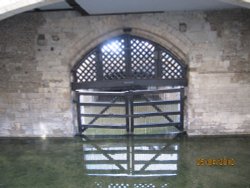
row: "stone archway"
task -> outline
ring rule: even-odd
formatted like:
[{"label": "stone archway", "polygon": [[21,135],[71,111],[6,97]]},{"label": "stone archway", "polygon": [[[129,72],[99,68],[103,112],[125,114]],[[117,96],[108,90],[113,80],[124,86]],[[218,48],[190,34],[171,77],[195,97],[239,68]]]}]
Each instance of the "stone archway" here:
[{"label": "stone archway", "polygon": [[[173,126],[183,132],[183,123],[184,91],[183,86],[187,85],[186,70],[186,65],[167,49],[152,41],[144,38],[128,34],[123,34],[102,43],[98,45],[83,56],[83,58],[76,63],[72,70],[73,76],[72,88],[76,95],[77,111],[79,130],[79,134],[90,128],[117,129],[126,129],[128,133],[133,133],[135,128],[160,127]],[[135,125],[135,119],[141,117],[147,117],[150,116],[159,116],[166,120],[159,123]],[[115,118],[125,118],[126,123],[123,125],[112,125],[94,124],[99,118],[112,118],[111,121]],[[126,113],[122,115],[106,113],[110,108],[118,106],[125,109]],[[138,114],[134,113],[136,105],[150,106],[150,111]],[[104,107],[100,112],[86,113],[85,107],[92,107],[100,106]],[[151,86],[155,87],[168,86],[178,86],[178,88],[161,90],[162,89],[151,90],[144,90]],[[104,96],[111,97],[110,100],[100,103],[96,97],[101,98]],[[83,92],[82,89],[94,89],[99,92]],[[86,124],[84,117],[94,117]],[[154,95],[158,100],[148,98],[147,95]],[[104,92],[107,91],[122,90],[125,92]],[[138,98],[145,100],[147,102],[138,102]],[[118,98],[123,102],[116,103]],[[144,88],[143,91],[133,91]],[[166,105],[163,108],[157,105]],[[174,105],[173,109],[168,105]],[[86,111],[92,111],[90,108]]]}]

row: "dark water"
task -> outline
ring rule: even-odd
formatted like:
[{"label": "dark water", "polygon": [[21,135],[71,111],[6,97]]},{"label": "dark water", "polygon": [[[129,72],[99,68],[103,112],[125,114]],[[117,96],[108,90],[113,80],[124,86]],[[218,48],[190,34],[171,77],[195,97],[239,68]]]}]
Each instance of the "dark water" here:
[{"label": "dark water", "polygon": [[113,139],[87,138],[83,139],[78,138],[54,139],[0,139],[0,188],[79,188],[174,188],[178,187],[203,188],[250,188],[250,137],[220,137],[198,138],[176,138],[172,139],[161,137],[147,138],[149,137],[122,137]]}]

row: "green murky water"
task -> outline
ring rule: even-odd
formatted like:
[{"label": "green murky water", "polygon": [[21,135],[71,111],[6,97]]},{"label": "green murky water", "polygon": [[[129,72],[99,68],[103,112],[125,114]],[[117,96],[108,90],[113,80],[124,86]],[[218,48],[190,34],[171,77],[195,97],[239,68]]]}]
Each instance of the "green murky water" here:
[{"label": "green murky water", "polygon": [[149,137],[120,137],[111,139],[97,138],[86,138],[83,140],[79,138],[65,139],[0,139],[0,188],[96,188],[176,188],[180,187],[201,188],[250,188],[250,137],[220,137],[198,138],[175,138],[173,139],[161,137],[147,138]]}]

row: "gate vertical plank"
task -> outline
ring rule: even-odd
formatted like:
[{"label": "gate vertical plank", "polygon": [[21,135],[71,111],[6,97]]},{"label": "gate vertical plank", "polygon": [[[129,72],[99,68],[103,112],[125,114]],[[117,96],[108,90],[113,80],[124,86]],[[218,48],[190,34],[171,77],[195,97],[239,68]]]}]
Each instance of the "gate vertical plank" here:
[{"label": "gate vertical plank", "polygon": [[97,49],[96,54],[96,59],[97,59],[96,63],[97,79],[98,81],[102,81],[103,79],[103,64],[100,62],[102,62],[102,58],[101,47],[100,45]]},{"label": "gate vertical plank", "polygon": [[181,113],[180,118],[180,131],[183,131],[184,119],[184,97],[185,99],[184,94],[184,88],[181,88],[180,91],[180,109]]},{"label": "gate vertical plank", "polygon": [[130,37],[129,35],[125,35],[124,40],[125,38],[125,55],[126,71],[126,78],[130,78],[132,77],[131,64],[131,56]]},{"label": "gate vertical plank", "polygon": [[127,132],[130,132],[130,122],[129,111],[129,107],[130,103],[129,105],[129,100],[127,95],[125,95],[125,112],[127,116],[126,119],[126,128]]},{"label": "gate vertical plank", "polygon": [[131,122],[131,126],[130,124],[131,128],[131,133],[135,132],[134,131],[134,97],[132,92],[130,90],[129,94],[130,108]]},{"label": "gate vertical plank", "polygon": [[79,92],[76,91],[75,94],[76,94],[77,106],[76,104],[77,108],[77,116],[78,126],[78,130],[81,135],[82,132],[82,128],[81,117],[80,113],[81,114],[80,104],[81,100],[80,102],[80,96]]}]

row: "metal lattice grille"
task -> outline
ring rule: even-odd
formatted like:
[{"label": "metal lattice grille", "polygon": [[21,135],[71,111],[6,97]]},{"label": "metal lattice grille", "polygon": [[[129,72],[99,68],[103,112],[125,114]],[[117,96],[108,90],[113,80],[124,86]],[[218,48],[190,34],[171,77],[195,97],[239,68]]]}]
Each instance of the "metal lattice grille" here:
[{"label": "metal lattice grille", "polygon": [[155,55],[155,46],[149,42],[147,41],[143,41],[136,38],[134,38],[130,41],[131,47],[131,65],[132,77],[135,79],[147,79],[154,78],[156,74]]},{"label": "metal lattice grille", "polygon": [[124,39],[119,39],[106,44],[101,48],[102,58],[103,74],[103,78],[106,80],[113,80],[122,79],[126,78],[126,73],[125,52]]},{"label": "metal lattice grille", "polygon": [[179,79],[183,78],[183,69],[179,63],[179,62],[166,52],[161,52],[162,71],[161,79]]},{"label": "metal lattice grille", "polygon": [[83,82],[90,82],[97,81],[96,66],[96,56],[95,52],[94,52],[89,55],[82,61],[80,65],[76,70],[76,75],[77,79],[76,80],[78,83]]}]

